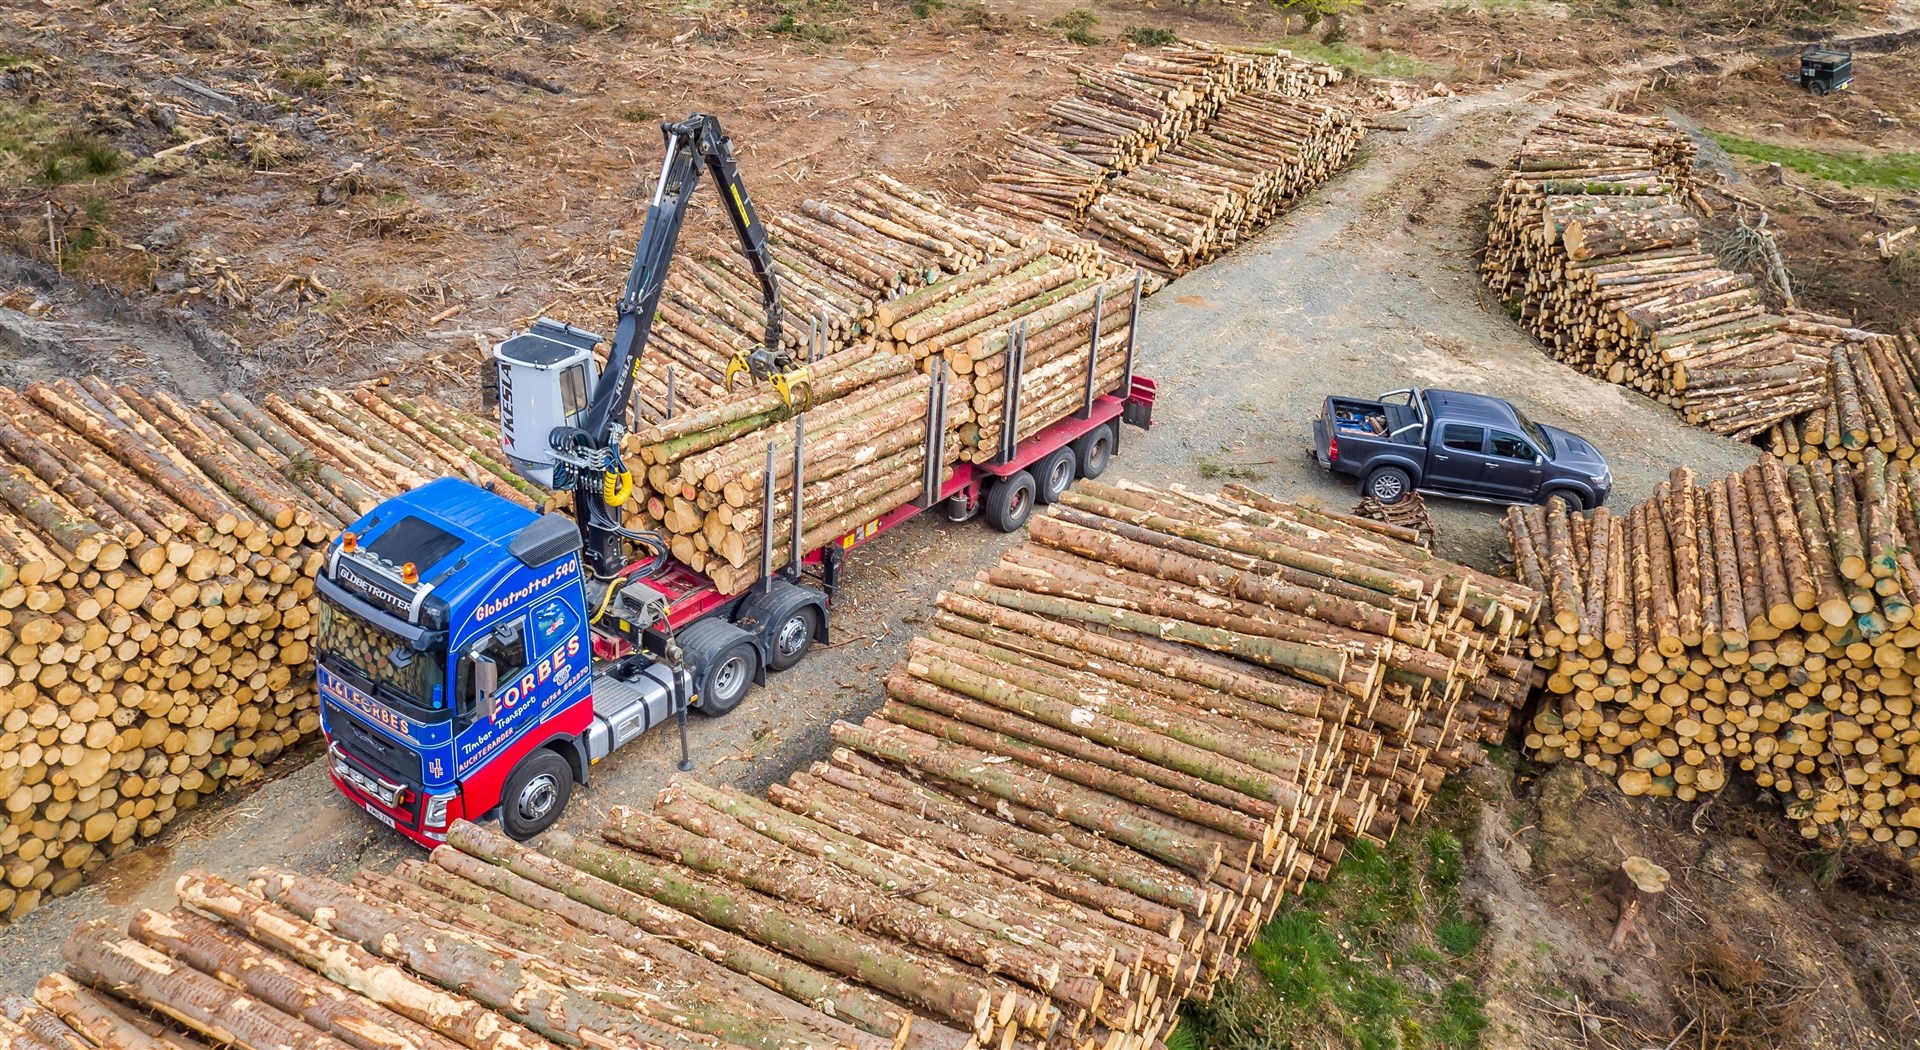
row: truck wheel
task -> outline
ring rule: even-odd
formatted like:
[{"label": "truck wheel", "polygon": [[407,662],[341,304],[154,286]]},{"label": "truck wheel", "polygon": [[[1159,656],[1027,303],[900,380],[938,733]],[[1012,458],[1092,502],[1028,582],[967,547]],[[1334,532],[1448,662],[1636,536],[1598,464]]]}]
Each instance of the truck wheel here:
[{"label": "truck wheel", "polygon": [[1009,533],[1016,531],[1024,525],[1031,515],[1034,504],[1035,481],[1032,475],[1024,470],[993,482],[986,497],[984,512],[987,523],[998,531]]},{"label": "truck wheel", "polygon": [[1036,484],[1035,499],[1042,504],[1053,504],[1070,487],[1075,478],[1077,457],[1072,447],[1058,449],[1033,469]]},{"label": "truck wheel", "polygon": [[1365,494],[1384,504],[1393,504],[1405,499],[1413,490],[1413,483],[1411,477],[1403,468],[1389,466],[1377,469],[1368,477],[1365,487]]},{"label": "truck wheel", "polygon": [[769,645],[768,670],[783,671],[799,663],[809,651],[818,632],[819,616],[818,609],[812,606],[805,606],[792,611],[773,633]]},{"label": "truck wheel", "polygon": [[566,759],[552,749],[542,748],[528,754],[506,779],[501,797],[500,818],[503,831],[515,841],[525,841],[544,831],[555,822],[569,801],[573,780],[573,771]]},{"label": "truck wheel", "polygon": [[1809,89],[1815,96],[1825,96],[1828,92],[1828,86],[1822,82],[1815,81],[1809,84]]},{"label": "truck wheel", "polygon": [[1543,506],[1548,505],[1551,499],[1557,497],[1566,502],[1569,512],[1579,512],[1586,509],[1584,500],[1579,493],[1565,489],[1554,489],[1540,494],[1539,503]]},{"label": "truck wheel", "polygon": [[693,709],[705,715],[717,717],[728,713],[738,706],[759,676],[759,655],[751,635],[738,626],[718,619],[708,619],[696,623],[679,633],[678,639],[689,661],[695,669],[696,704]]},{"label": "truck wheel", "polygon": [[1082,436],[1072,445],[1079,464],[1079,475],[1084,478],[1097,478],[1103,473],[1111,459],[1114,438],[1111,424],[1106,424]]}]

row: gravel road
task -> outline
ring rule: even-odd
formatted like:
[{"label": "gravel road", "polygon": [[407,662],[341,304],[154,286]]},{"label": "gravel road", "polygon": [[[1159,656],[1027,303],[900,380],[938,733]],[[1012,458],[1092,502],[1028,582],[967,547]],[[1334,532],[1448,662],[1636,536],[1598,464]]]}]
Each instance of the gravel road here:
[{"label": "gravel road", "polygon": [[[1141,371],[1161,381],[1156,427],[1149,435],[1128,430],[1111,475],[1210,488],[1233,476],[1268,491],[1346,509],[1355,498],[1351,485],[1326,477],[1304,457],[1309,423],[1329,391],[1365,394],[1410,385],[1447,386],[1508,396],[1540,420],[1588,436],[1614,465],[1619,506],[1644,498],[1673,465],[1685,463],[1710,476],[1751,463],[1753,450],[1686,427],[1666,408],[1551,362],[1483,291],[1474,254],[1484,208],[1521,133],[1545,111],[1522,83],[1488,94],[1441,100],[1386,119],[1355,165],[1265,234],[1151,299],[1143,311]],[[912,522],[855,553],[832,645],[772,682],[727,719],[690,722],[694,768],[700,777],[755,789],[826,753],[828,723],[877,707],[880,680],[942,584],[990,565],[1012,540],[976,524],[949,527],[927,520]],[[51,903],[0,933],[0,991],[24,991],[58,962],[59,941],[78,922],[171,905],[173,877],[194,866],[235,878],[264,863],[346,878],[362,867],[384,868],[416,850],[335,795],[319,762],[287,759],[270,782],[190,816],[88,888]],[[570,831],[590,830],[611,804],[643,804],[674,770],[678,739],[664,731],[601,764],[562,822]],[[1439,503],[1435,509],[1443,551],[1485,567],[1495,562],[1498,510],[1471,504]]]}]

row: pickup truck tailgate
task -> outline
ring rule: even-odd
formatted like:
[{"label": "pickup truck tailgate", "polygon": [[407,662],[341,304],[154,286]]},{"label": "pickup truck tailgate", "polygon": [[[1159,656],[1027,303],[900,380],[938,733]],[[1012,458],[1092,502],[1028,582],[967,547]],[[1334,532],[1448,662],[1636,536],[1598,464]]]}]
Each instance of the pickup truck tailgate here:
[{"label": "pickup truck tailgate", "polygon": [[1314,420],[1312,424],[1313,444],[1311,451],[1317,463],[1322,469],[1331,470],[1333,465],[1330,432],[1325,416]]}]

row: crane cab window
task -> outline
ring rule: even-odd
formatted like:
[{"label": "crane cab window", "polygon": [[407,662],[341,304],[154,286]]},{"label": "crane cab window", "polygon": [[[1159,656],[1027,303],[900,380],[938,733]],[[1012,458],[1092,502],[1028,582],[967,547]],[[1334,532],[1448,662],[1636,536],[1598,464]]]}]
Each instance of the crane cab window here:
[{"label": "crane cab window", "polygon": [[1446,424],[1442,432],[1442,445],[1450,450],[1478,453],[1482,452],[1484,432],[1482,427],[1457,424]]},{"label": "crane cab window", "polygon": [[586,411],[589,403],[589,396],[586,364],[582,362],[567,367],[561,374],[562,411],[564,416],[569,420]]},{"label": "crane cab window", "polygon": [[1535,450],[1528,442],[1516,435],[1497,430],[1489,432],[1488,450],[1491,455],[1523,462],[1533,462],[1536,457]]}]

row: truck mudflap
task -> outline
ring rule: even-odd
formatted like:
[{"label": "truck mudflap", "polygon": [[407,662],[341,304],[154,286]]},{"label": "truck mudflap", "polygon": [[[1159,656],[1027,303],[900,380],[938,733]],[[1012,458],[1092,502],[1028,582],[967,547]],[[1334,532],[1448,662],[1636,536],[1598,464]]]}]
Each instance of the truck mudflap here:
[{"label": "truck mudflap", "polygon": [[1153,411],[1157,395],[1157,385],[1153,379],[1136,375],[1131,377],[1130,388],[1126,393],[1122,408],[1122,420],[1127,424],[1143,430],[1149,430],[1153,423]]}]

